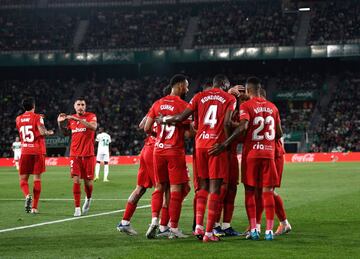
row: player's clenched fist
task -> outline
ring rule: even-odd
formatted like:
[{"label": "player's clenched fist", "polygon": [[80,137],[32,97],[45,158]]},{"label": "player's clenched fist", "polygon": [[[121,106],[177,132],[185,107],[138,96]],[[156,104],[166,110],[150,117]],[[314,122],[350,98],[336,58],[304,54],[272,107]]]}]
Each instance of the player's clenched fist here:
[{"label": "player's clenched fist", "polygon": [[67,119],[67,115],[64,113],[60,113],[58,116],[57,120],[58,122],[62,122],[66,120]]}]

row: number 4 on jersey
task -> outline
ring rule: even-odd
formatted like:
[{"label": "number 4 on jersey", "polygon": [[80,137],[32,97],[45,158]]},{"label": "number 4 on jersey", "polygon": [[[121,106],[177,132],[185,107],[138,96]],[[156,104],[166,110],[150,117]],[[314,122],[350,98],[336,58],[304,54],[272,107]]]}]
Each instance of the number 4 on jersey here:
[{"label": "number 4 on jersey", "polygon": [[204,118],[204,125],[209,125],[212,130],[215,126],[217,122],[217,117],[216,119],[217,111],[217,105],[210,105],[208,109]]}]

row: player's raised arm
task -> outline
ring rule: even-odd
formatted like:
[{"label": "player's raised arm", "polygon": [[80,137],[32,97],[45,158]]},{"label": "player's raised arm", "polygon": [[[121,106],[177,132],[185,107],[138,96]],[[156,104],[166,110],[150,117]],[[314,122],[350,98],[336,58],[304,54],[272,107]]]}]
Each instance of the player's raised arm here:
[{"label": "player's raised arm", "polygon": [[243,120],[240,121],[239,126],[233,132],[230,137],[227,138],[224,142],[220,144],[216,144],[211,148],[209,150],[209,154],[212,155],[217,155],[227,148],[239,135],[245,134],[246,130],[247,132],[248,124],[248,120],[243,119]]},{"label": "player's raised arm", "polygon": [[67,126],[67,118],[66,120],[67,115],[65,113],[61,113],[61,115],[60,113],[57,119],[58,125],[58,126],[63,135],[68,136],[71,134],[71,133]]},{"label": "player's raised arm", "polygon": [[49,136],[54,134],[54,131],[52,130],[47,130],[44,125],[38,125],[38,129],[41,135],[44,136]]},{"label": "player's raised arm", "polygon": [[193,112],[191,109],[187,108],[182,112],[182,113],[171,116],[161,117],[163,116],[158,117],[159,123],[162,124],[171,124],[181,122],[187,120],[189,116],[193,114]]},{"label": "player's raised arm", "polygon": [[144,128],[146,122],[147,116],[144,116],[142,120],[141,121],[138,126],[140,130],[141,129],[145,129]]},{"label": "player's raised arm", "polygon": [[144,130],[147,134],[151,134],[152,132],[152,127],[155,121],[154,119],[150,117],[146,117],[146,119],[145,124],[143,128]]},{"label": "player's raised arm", "polygon": [[93,120],[89,122],[88,123],[85,119],[81,119],[71,115],[67,115],[66,118],[66,119],[70,120],[74,120],[79,122],[85,126],[85,127],[90,129],[96,131],[97,127],[97,122],[95,117],[94,120]]}]

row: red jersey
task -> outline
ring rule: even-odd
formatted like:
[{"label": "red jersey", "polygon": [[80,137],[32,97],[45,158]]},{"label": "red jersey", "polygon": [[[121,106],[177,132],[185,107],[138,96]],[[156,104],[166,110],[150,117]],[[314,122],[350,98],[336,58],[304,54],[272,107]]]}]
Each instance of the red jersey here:
[{"label": "red jersey", "polygon": [[[239,143],[243,143],[244,141],[244,136],[240,136],[234,140],[230,145],[230,152],[233,154],[237,154],[237,147]],[[231,120],[236,123],[240,123],[239,112],[238,110],[235,110],[232,115],[232,116]]]},{"label": "red jersey", "polygon": [[278,110],[276,106],[272,103],[262,98],[255,97],[241,104],[240,109],[240,120],[244,119],[249,122],[245,140],[243,148],[243,154],[250,158],[267,158],[274,159],[275,155],[275,143],[276,129],[280,122],[280,118]]},{"label": "red jersey", "polygon": [[225,115],[228,110],[234,111],[236,105],[236,101],[235,97],[218,88],[212,88],[199,93],[194,96],[187,108],[191,109],[198,116],[195,119],[198,128],[196,136],[196,148],[209,148],[218,143],[225,141],[225,136],[224,125]]},{"label": "red jersey", "polygon": [[21,154],[42,154],[40,143],[40,139],[42,136],[37,126],[44,125],[42,117],[38,114],[31,112],[27,111],[16,118],[16,127],[19,132],[21,143]]},{"label": "red jersey", "polygon": [[[154,152],[158,154],[169,155],[185,155],[184,144],[184,136],[185,130],[189,129],[190,120],[187,120],[181,123],[177,123],[176,125],[162,125],[156,128],[157,134]],[[188,103],[183,100],[178,96],[173,96],[169,95],[160,99],[153,104],[149,111],[148,116],[153,119],[157,118],[161,114],[165,116],[170,115],[175,115],[183,112],[187,108]]]},{"label": "red jersey", "polygon": [[282,139],[277,139],[275,145],[275,157],[280,157],[284,155],[285,154],[285,150],[283,146],[283,144],[281,140]]},{"label": "red jersey", "polygon": [[[71,144],[70,151],[70,156],[75,157],[83,157],[94,156],[95,135],[95,131],[85,127],[82,123],[74,120],[69,120],[68,125],[68,129],[70,129],[72,134]],[[81,116],[74,114],[73,116],[86,121],[90,123],[91,122],[97,121],[96,115],[94,113],[86,112]]]},{"label": "red jersey", "polygon": [[[148,134],[145,140],[145,141],[144,145],[149,146],[154,145],[156,141],[156,137],[155,137],[150,134]],[[157,124],[158,123],[154,122],[152,129],[153,132],[157,132]]]}]

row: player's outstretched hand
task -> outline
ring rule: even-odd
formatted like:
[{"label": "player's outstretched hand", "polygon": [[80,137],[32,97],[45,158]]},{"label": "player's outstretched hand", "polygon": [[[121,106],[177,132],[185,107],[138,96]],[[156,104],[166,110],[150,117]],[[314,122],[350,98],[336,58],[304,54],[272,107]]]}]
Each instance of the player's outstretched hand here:
[{"label": "player's outstretched hand", "polygon": [[66,120],[67,115],[64,113],[60,113],[58,116],[57,120],[58,122],[62,122]]},{"label": "player's outstretched hand", "polygon": [[208,150],[208,154],[211,155],[217,155],[221,153],[221,152],[225,150],[226,146],[225,145],[221,143],[221,144],[218,143],[214,145]]},{"label": "player's outstretched hand", "polygon": [[245,92],[245,87],[242,85],[235,85],[235,86],[229,89],[228,92],[228,93],[233,95],[237,97],[238,97],[243,93]]}]

